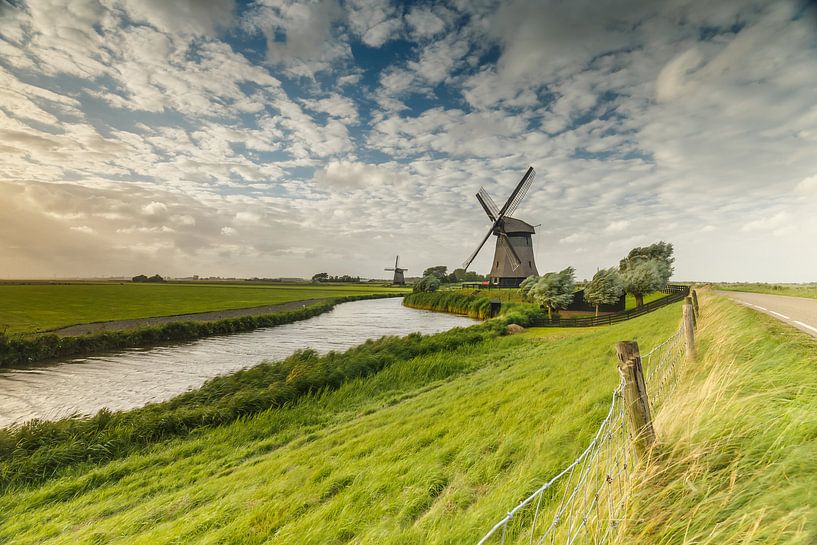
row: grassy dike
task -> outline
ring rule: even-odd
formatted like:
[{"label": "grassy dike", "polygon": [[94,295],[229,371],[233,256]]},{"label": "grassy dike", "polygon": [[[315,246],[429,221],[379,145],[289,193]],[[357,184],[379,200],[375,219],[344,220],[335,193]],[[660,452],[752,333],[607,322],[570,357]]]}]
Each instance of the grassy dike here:
[{"label": "grassy dike", "polygon": [[128,348],[151,346],[169,342],[189,340],[218,335],[223,335],[286,324],[310,318],[332,310],[336,304],[360,300],[399,296],[399,294],[387,293],[337,297],[330,301],[308,305],[303,308],[263,315],[232,318],[210,321],[183,321],[126,330],[105,331],[77,336],[62,336],[54,334],[42,334],[27,336],[10,336],[0,332],[0,367],[23,365],[54,358],[85,355]]},{"label": "grassy dike", "polygon": [[305,352],[279,364],[262,366],[211,381],[200,390],[143,409],[83,420],[36,424],[1,435],[4,485],[0,498],[0,543],[242,543],[343,543],[386,544],[474,542],[510,508],[581,452],[608,408],[609,394],[617,383],[613,347],[617,340],[637,337],[645,348],[657,344],[677,329],[681,309],[675,305],[613,327],[578,330],[532,330],[512,337],[504,334],[504,322],[526,323],[522,310],[511,311],[500,320],[432,336],[375,341],[343,353],[320,357]]},{"label": "grassy dike", "polygon": [[708,295],[702,298],[703,319],[698,332],[700,355],[698,363],[686,365],[679,387],[656,414],[655,425],[659,441],[651,462],[640,469],[633,483],[634,494],[620,543],[681,544],[817,544],[817,346],[816,340],[774,319],[718,296]]},{"label": "grassy dike", "polygon": [[404,305],[411,308],[464,315],[479,319],[487,319],[490,314],[490,298],[450,291],[439,291],[427,293],[412,293],[405,296],[403,300]]}]

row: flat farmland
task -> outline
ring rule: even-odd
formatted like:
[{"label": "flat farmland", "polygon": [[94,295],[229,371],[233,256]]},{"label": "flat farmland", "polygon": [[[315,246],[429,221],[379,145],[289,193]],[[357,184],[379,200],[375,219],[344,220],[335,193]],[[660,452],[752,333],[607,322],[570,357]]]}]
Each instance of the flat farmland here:
[{"label": "flat farmland", "polygon": [[0,332],[12,333],[33,333],[51,330],[75,324],[125,319],[142,318],[255,307],[297,301],[379,293],[402,293],[410,290],[379,285],[340,284],[227,284],[181,283],[144,284],[107,282],[103,283],[32,284],[0,284]]}]

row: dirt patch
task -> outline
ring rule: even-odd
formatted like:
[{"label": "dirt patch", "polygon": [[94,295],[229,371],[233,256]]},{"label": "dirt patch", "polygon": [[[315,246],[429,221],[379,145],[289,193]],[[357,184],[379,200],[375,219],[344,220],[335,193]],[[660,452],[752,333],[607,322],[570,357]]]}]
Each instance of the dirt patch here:
[{"label": "dirt patch", "polygon": [[211,321],[249,316],[265,315],[299,308],[316,303],[328,301],[328,299],[308,299],[304,300],[271,305],[238,309],[231,309],[188,314],[119,320],[74,325],[51,331],[59,335],[72,336],[108,330],[122,330],[163,324],[181,321]]}]

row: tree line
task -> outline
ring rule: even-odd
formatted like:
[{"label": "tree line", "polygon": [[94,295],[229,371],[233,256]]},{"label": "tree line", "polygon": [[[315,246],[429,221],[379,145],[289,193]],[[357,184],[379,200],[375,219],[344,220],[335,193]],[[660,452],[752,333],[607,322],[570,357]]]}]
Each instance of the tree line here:
[{"label": "tree line", "polygon": [[[633,248],[626,257],[620,260],[618,268],[614,267],[597,271],[590,282],[584,288],[584,299],[596,308],[597,317],[601,305],[614,304],[626,293],[633,294],[638,308],[644,304],[644,296],[667,287],[668,282],[674,270],[673,265],[675,261],[672,244],[661,241],[648,246]],[[572,266],[557,272],[552,272],[539,276],[530,276],[521,283],[520,289],[523,299],[535,302],[547,308],[550,319],[553,312],[566,308],[572,303],[576,289],[575,270]]]},{"label": "tree line", "polygon": [[321,272],[312,276],[312,282],[348,282],[359,283],[362,279],[358,276],[353,277],[349,275],[331,276],[325,272]]}]

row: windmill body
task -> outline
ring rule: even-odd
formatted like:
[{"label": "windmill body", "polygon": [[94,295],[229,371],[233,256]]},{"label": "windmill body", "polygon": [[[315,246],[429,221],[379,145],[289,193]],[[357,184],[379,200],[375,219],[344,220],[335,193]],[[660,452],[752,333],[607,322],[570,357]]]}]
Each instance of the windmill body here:
[{"label": "windmill body", "polygon": [[383,269],[386,271],[394,271],[393,280],[392,284],[399,285],[405,285],[404,272],[408,270],[407,268],[400,268],[399,265],[399,254],[396,258],[394,267]]},{"label": "windmill body", "polygon": [[538,274],[535,263],[532,240],[535,229],[531,224],[510,216],[516,209],[528,190],[535,176],[535,170],[531,166],[500,210],[483,187],[476,195],[478,201],[492,222],[492,226],[480,244],[462,266],[466,271],[491,235],[497,237],[493,262],[490,274],[491,284],[501,287],[518,287],[526,277]]},{"label": "windmill body", "polygon": [[532,236],[535,232],[534,226],[516,218],[506,217],[503,220],[503,229],[504,235],[496,233],[497,238],[492,266],[489,276],[493,284],[502,287],[518,287],[524,279],[531,275],[538,275],[533,251]]}]

